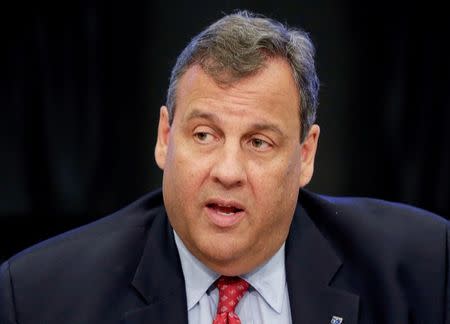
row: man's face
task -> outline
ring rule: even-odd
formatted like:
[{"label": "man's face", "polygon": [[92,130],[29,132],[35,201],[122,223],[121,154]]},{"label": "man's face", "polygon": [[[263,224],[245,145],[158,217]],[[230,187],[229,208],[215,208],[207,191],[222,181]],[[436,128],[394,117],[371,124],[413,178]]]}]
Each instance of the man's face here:
[{"label": "man's face", "polygon": [[307,184],[312,176],[314,158],[319,132],[318,126],[314,125],[305,141],[300,144],[299,97],[288,63],[280,59],[271,59],[263,70],[228,87],[221,87],[198,66],[191,66],[178,82],[176,108],[173,123],[169,125],[167,108],[162,106],[160,117],[155,157],[160,168],[164,170],[163,181],[164,202],[170,222],[190,252],[211,269],[224,275],[237,275],[248,272],[265,262],[281,247],[287,236],[297,201],[299,188]]}]

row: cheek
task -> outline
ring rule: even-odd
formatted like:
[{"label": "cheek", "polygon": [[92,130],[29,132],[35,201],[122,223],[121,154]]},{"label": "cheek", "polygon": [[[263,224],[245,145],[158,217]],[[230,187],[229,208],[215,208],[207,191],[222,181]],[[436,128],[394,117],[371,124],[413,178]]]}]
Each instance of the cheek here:
[{"label": "cheek", "polygon": [[299,180],[301,172],[301,160],[294,155],[289,158],[280,157],[271,161],[266,163],[254,162],[249,166],[249,171],[251,174],[250,178],[255,191],[267,191],[270,193],[268,197],[281,192],[285,193],[287,191],[298,191],[299,187]]},{"label": "cheek", "polygon": [[[178,210],[183,211],[184,217],[189,217],[194,203],[200,200],[202,185],[207,178],[209,170],[207,159],[197,157],[186,145],[178,144],[177,146],[173,145],[169,148],[163,180],[166,193],[174,203]],[[192,203],[186,204],[187,201]]]},{"label": "cheek", "polygon": [[299,188],[297,179],[298,169],[294,164],[286,165],[284,162],[284,167],[280,167],[269,170],[268,168],[263,168],[262,173],[260,173],[254,183],[253,190],[255,201],[253,218],[249,219],[252,236],[255,244],[263,248],[269,241],[276,245],[286,239],[297,203],[298,193]]},{"label": "cheek", "polygon": [[187,182],[193,177],[200,174],[200,172],[204,173],[207,169],[206,158],[197,156],[192,150],[192,148],[183,141],[178,140],[170,145],[169,146],[167,161],[168,167],[178,177],[185,177]]},{"label": "cheek", "polygon": [[269,223],[271,228],[283,229],[290,224],[290,220],[289,215],[293,214],[297,202],[299,189],[300,165],[300,159],[279,159],[269,166],[261,164],[252,166],[253,171],[251,185],[255,199],[255,207],[263,212],[260,216],[265,219],[259,220],[266,224]]}]

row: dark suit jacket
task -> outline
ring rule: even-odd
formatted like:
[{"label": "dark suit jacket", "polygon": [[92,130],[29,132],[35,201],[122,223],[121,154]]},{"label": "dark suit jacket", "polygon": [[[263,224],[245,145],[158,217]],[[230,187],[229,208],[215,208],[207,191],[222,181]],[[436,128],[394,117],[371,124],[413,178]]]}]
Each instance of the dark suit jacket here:
[{"label": "dark suit jacket", "polygon": [[[321,196],[302,190],[286,245],[286,268],[293,323],[308,324],[329,324],[333,315],[344,318],[343,324],[401,324],[405,323],[424,324],[450,323],[449,308],[449,225],[445,219],[416,208],[370,199],[336,198]],[[129,206],[108,217],[43,242],[22,252],[3,264],[0,277],[0,324],[38,324],[162,323],[187,323],[187,311],[184,280],[172,231],[162,205],[162,196],[159,191],[145,196]]]}]

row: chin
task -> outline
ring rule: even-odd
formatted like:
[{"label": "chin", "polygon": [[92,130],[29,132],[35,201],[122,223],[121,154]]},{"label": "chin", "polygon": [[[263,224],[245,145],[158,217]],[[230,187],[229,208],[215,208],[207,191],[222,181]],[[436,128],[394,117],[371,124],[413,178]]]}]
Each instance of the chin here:
[{"label": "chin", "polygon": [[236,244],[227,244],[224,242],[206,242],[200,252],[202,256],[203,262],[210,268],[214,271],[224,275],[233,275],[242,274],[242,263],[247,264],[250,258],[245,256],[245,252],[249,250],[249,248],[236,247]]},{"label": "chin", "polygon": [[240,254],[233,245],[226,244],[222,244],[215,242],[210,242],[202,251],[207,258],[216,262],[224,263],[229,262],[237,258],[236,256]]}]

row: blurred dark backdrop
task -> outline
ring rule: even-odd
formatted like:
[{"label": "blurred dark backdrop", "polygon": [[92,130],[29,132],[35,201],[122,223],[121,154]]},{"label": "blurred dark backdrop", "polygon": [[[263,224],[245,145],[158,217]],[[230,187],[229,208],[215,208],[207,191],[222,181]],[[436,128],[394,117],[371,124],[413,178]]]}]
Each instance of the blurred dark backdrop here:
[{"label": "blurred dark backdrop", "polygon": [[159,108],[164,102],[170,70],[179,52],[196,33],[217,18],[236,9],[251,9],[308,31],[317,47],[317,67],[322,83],[318,120],[322,129],[315,176],[308,188],[325,194],[367,196],[404,202],[450,217],[449,127],[450,119],[450,78],[449,21],[441,4],[429,1],[415,5],[383,0],[374,2],[319,0],[293,1],[142,1],[112,2],[67,0],[58,2],[14,2],[3,6],[0,12],[1,61],[0,114],[1,144],[0,177],[0,261],[28,246],[58,233],[94,220],[124,206],[146,192],[159,186],[162,174],[155,164],[153,156]]}]

